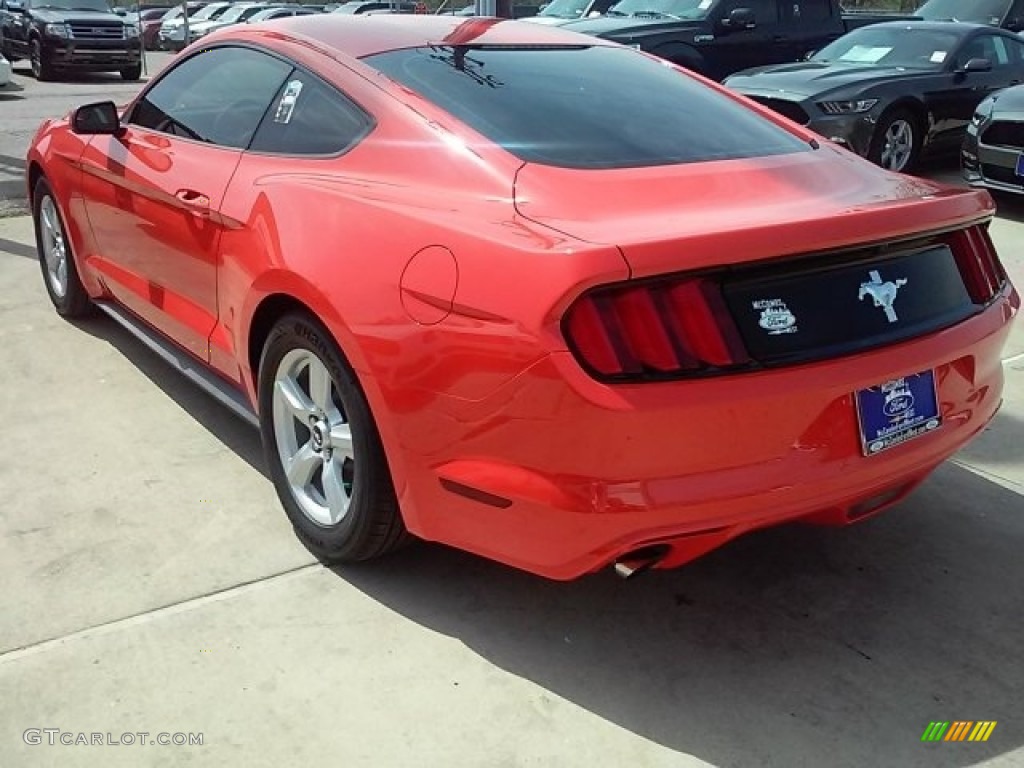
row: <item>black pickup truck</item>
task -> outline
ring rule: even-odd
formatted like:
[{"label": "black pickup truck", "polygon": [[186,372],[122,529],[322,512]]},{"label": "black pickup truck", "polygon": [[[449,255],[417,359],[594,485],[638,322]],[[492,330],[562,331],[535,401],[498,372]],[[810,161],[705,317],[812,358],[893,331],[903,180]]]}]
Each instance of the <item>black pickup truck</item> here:
[{"label": "black pickup truck", "polygon": [[660,56],[716,80],[747,68],[798,61],[855,28],[900,17],[889,14],[844,13],[838,0],[620,0],[604,17],[568,22],[563,28],[620,42]]},{"label": "black pickup truck", "polygon": [[43,81],[55,79],[61,70],[92,71],[118,71],[124,80],[135,81],[142,76],[142,46],[137,25],[123,19],[112,11],[106,0],[0,0],[0,53],[12,62],[24,58],[29,59],[34,77]]}]

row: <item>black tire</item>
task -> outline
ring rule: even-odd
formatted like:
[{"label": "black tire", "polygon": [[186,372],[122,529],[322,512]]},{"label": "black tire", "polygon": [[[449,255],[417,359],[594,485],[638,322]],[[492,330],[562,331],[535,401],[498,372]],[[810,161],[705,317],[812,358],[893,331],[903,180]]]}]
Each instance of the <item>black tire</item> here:
[{"label": "black tire", "polygon": [[[917,166],[923,142],[923,135],[920,122],[910,110],[903,108],[895,108],[884,113],[876,125],[867,156],[870,161],[884,168],[898,172],[907,173],[912,172]],[[894,167],[892,162],[886,154],[887,135],[899,124],[905,125],[911,134],[909,155],[900,167]]]},{"label": "black tire", "polygon": [[44,53],[39,38],[33,38],[30,43],[30,63],[33,76],[40,82],[46,82],[55,80],[55,70],[51,63]]},{"label": "black tire", "polygon": [[[372,414],[356,378],[337,345],[322,324],[304,313],[293,313],[283,317],[275,324],[264,345],[259,367],[258,381],[260,428],[265,457],[276,491],[297,536],[307,549],[322,562],[329,565],[374,559],[395,550],[409,539],[399,509],[386,457]],[[353,460],[350,477],[351,497],[347,513],[333,526],[316,522],[303,510],[289,482],[279,453],[274,421],[274,390],[279,368],[286,356],[297,350],[311,353],[325,366],[333,385],[334,404],[344,416],[351,430]]]},{"label": "black tire", "polygon": [[10,63],[14,63],[19,59],[13,53],[13,51],[9,43],[6,39],[5,33],[0,29],[0,56],[6,58]]},{"label": "black tire", "polygon": [[[37,250],[45,288],[57,313],[63,317],[72,318],[88,316],[95,309],[80,279],[72,248],[57,200],[45,178],[40,178],[33,191],[33,216]],[[65,251],[66,286],[62,296],[54,287],[44,254],[44,230],[41,214],[46,199],[52,200]]]},{"label": "black tire", "polygon": [[123,80],[132,82],[140,80],[142,73],[142,63],[123,68],[120,70],[120,74]]}]

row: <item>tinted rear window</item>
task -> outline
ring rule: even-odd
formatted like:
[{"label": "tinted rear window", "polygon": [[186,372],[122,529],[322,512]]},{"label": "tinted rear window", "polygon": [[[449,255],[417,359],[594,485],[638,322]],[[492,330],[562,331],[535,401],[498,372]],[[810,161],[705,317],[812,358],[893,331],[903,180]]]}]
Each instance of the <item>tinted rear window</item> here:
[{"label": "tinted rear window", "polygon": [[652,166],[792,153],[810,149],[808,144],[753,112],[675,70],[628,49],[604,47],[534,48],[436,46],[387,52],[366,57],[367,63],[435,104],[523,160],[548,165],[590,169]]}]

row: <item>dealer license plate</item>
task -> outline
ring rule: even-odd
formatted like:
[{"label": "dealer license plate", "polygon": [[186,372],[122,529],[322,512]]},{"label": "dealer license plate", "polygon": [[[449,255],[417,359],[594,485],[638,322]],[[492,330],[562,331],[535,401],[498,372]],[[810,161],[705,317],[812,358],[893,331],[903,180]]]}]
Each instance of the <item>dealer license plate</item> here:
[{"label": "dealer license plate", "polygon": [[856,392],[856,403],[864,455],[873,455],[937,429],[941,424],[933,371],[927,371],[896,379]]}]

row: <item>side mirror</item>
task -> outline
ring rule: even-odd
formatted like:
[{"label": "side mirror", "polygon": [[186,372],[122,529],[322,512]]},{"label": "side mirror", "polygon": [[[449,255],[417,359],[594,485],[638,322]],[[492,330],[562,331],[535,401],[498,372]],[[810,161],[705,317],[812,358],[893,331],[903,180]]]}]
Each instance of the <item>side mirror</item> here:
[{"label": "side mirror", "polygon": [[120,135],[123,131],[116,106],[112,101],[105,101],[82,106],[76,109],[72,115],[71,126],[74,133],[92,135],[104,134],[109,135]]},{"label": "side mirror", "polygon": [[750,8],[740,7],[732,10],[721,22],[721,26],[730,32],[754,29],[756,26],[756,20],[754,12]]},{"label": "side mirror", "polygon": [[964,73],[973,73],[987,72],[991,71],[993,67],[992,62],[984,58],[973,58],[968,60],[964,66],[960,71]]},{"label": "side mirror", "polygon": [[1008,30],[1015,33],[1019,33],[1024,31],[1024,19],[1019,17],[1015,17],[1006,22],[1005,27]]}]

